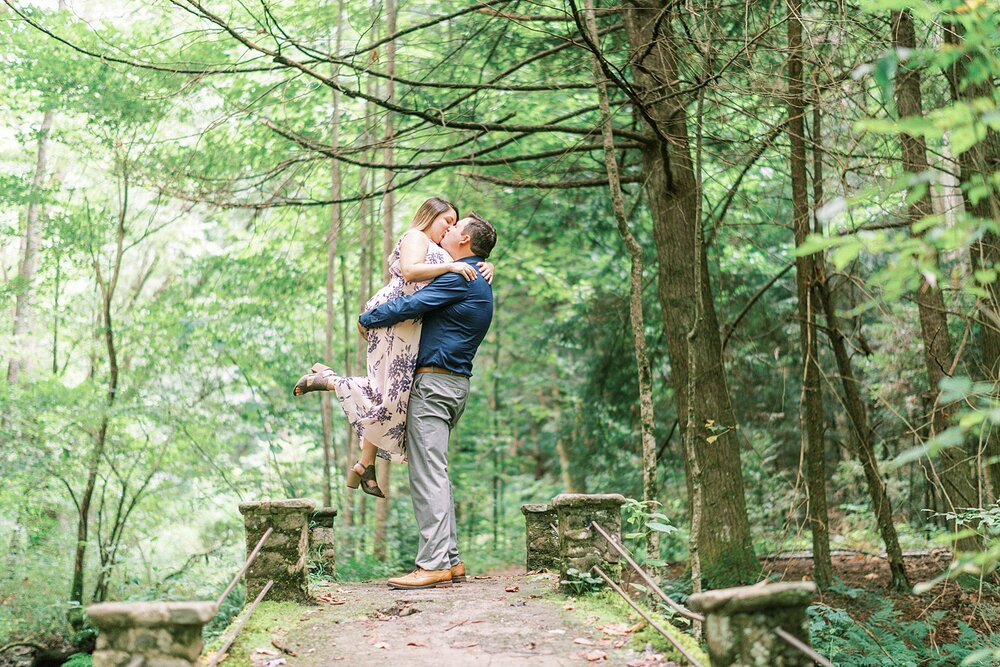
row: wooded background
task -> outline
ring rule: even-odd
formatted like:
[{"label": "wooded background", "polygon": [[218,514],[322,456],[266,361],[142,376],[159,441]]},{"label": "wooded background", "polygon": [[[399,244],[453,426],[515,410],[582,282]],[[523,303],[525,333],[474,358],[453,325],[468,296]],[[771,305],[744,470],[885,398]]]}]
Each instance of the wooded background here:
[{"label": "wooded background", "polygon": [[0,539],[7,561],[0,583],[0,637],[57,631],[78,604],[108,599],[212,597],[228,579],[243,547],[237,502],[266,497],[313,497],[340,509],[342,577],[379,576],[407,568],[417,543],[403,469],[379,468],[390,499],[376,503],[343,487],[342,477],[358,446],[331,396],[292,398],[291,385],[316,361],[360,375],[365,348],[355,331],[356,314],[385,278],[385,257],[424,198],[440,195],[491,220],[498,229],[495,321],[476,361],[469,406],[450,444],[462,548],[478,568],[519,562],[522,556],[520,503],[545,501],[558,492],[619,492],[636,499],[634,545],[649,562],[690,560],[695,589],[757,581],[761,554],[808,549],[820,587],[834,585],[830,549],[886,550],[897,591],[909,586],[902,550],[954,545],[991,567],[1000,479],[995,399],[1000,346],[995,263],[999,209],[998,8],[995,0],[832,2],[530,2],[215,2],[3,2],[0,159],[0,360],[6,373],[0,384]]}]

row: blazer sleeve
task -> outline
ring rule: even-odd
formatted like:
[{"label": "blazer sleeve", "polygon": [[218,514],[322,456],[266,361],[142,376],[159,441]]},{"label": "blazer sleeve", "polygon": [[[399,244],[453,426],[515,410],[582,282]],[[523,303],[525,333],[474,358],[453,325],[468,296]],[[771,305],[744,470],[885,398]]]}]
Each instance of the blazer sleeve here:
[{"label": "blazer sleeve", "polygon": [[359,318],[360,325],[368,329],[384,328],[458,302],[468,294],[468,283],[464,277],[456,273],[445,273],[433,280],[430,284],[411,295],[397,298],[362,313]]}]

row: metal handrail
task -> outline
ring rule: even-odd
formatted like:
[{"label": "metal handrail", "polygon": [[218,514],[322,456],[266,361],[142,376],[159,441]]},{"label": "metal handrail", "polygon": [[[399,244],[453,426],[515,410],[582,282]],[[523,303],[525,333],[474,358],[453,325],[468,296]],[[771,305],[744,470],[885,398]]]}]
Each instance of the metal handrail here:
[{"label": "metal handrail", "polygon": [[780,627],[774,629],[775,634],[793,647],[797,649],[815,662],[823,667],[836,667],[832,662],[817,652],[798,638]]},{"label": "metal handrail", "polygon": [[[233,643],[241,630],[256,608],[274,584],[274,580],[269,580],[236,624],[228,634],[222,645],[210,661],[207,667],[216,667],[220,660]],[[239,581],[249,569],[259,554],[264,544],[273,532],[273,527],[269,526],[247,558],[243,565],[229,583],[215,603],[215,616],[220,612],[222,604]]]},{"label": "metal handrail", "polygon": [[641,616],[647,622],[663,636],[695,667],[703,667],[680,643],[636,604],[600,567],[595,565],[592,569]]},{"label": "metal handrail", "polygon": [[270,579],[260,592],[241,619],[237,623],[218,651],[209,662],[208,667],[216,667],[221,658],[231,646],[244,625],[253,613],[256,608],[273,585],[274,581]]},{"label": "metal handrail", "polygon": [[634,561],[623,547],[619,544],[596,522],[591,522],[591,526],[616,550],[656,594],[662,600],[683,617],[693,621],[702,622],[705,620],[704,616],[688,609],[678,603],[667,596],[639,565]]},{"label": "metal handrail", "polygon": [[[705,616],[691,611],[667,597],[648,575],[612,537],[597,522],[591,522],[591,526],[612,546],[643,579],[660,598],[685,618],[699,622],[704,622]],[[778,627],[773,630],[774,634],[818,664],[824,667],[835,667],[834,664],[800,639],[782,628]],[[698,665],[672,637],[656,624],[630,599],[628,595],[607,576],[598,566],[594,566],[594,570],[635,610],[675,646],[693,664]]]},{"label": "metal handrail", "polygon": [[243,566],[232,579],[229,584],[215,603],[216,612],[217,614],[223,602],[254,561],[262,548],[264,543],[273,532],[273,527],[268,527],[248,557]]}]

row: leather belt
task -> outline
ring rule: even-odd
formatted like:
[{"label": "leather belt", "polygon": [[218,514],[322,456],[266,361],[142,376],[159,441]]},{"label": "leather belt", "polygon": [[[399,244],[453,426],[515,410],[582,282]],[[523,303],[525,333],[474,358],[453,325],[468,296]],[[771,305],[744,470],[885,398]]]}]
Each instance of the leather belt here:
[{"label": "leather belt", "polygon": [[462,377],[468,377],[467,375],[449,370],[441,367],[433,366],[422,366],[415,369],[415,373],[430,373],[448,375]]}]

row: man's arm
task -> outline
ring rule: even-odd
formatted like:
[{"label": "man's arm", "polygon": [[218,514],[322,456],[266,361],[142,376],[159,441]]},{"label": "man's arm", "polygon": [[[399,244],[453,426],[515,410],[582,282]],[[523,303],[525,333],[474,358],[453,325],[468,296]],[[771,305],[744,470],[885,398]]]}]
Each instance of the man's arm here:
[{"label": "man's arm", "polygon": [[383,328],[457,302],[468,294],[468,283],[460,274],[448,273],[437,278],[428,285],[411,295],[398,298],[371,309],[360,315],[359,322],[365,329]]}]

